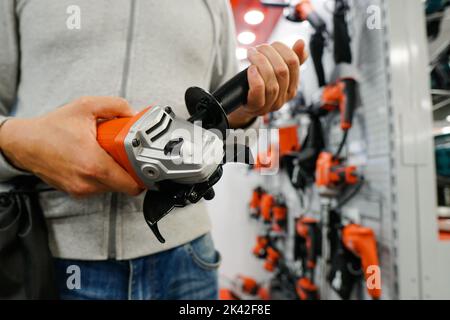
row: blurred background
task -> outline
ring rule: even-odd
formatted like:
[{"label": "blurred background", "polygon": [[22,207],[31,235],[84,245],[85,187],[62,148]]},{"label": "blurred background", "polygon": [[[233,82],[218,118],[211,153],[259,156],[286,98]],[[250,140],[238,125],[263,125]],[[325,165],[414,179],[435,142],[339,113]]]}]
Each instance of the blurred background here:
[{"label": "blurred background", "polygon": [[[253,168],[235,165],[227,165],[225,177],[217,187],[215,200],[209,202],[215,243],[224,258],[220,270],[221,298],[226,299],[411,299],[450,298],[450,20],[450,2],[445,0],[344,0],[278,1],[230,0],[236,22],[237,57],[243,69],[247,66],[247,48],[263,43],[277,41],[291,45],[299,38],[305,39],[311,57],[302,67],[300,90],[296,99],[280,111],[265,118],[264,127],[277,130],[277,136],[266,150],[260,150],[259,161]],[[261,170],[278,164],[280,168],[276,175],[262,175]]]}]

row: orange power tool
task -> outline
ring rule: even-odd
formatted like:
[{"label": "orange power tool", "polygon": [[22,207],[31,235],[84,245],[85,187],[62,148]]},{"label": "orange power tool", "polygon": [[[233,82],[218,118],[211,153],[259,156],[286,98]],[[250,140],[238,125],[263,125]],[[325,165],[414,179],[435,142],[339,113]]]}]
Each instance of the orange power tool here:
[{"label": "orange power tool", "polygon": [[300,151],[301,146],[300,145],[298,134],[299,126],[291,126],[289,127],[279,128],[279,153],[280,159],[287,155],[291,153]]},{"label": "orange power tool", "polygon": [[273,212],[273,208],[275,200],[274,196],[270,194],[267,193],[262,196],[261,201],[261,216],[265,224],[271,224],[272,222]]},{"label": "orange power tool", "polygon": [[316,185],[319,187],[324,187],[331,188],[338,187],[341,185],[353,185],[358,184],[359,178],[356,172],[358,167],[354,166],[347,166],[343,165],[341,160],[337,159],[330,153],[326,152],[322,152],[319,156],[317,161],[316,172]]},{"label": "orange power tool", "polygon": [[267,253],[266,260],[263,268],[270,272],[273,272],[278,265],[279,260],[281,259],[281,255],[279,251],[274,248],[269,246],[267,249]]},{"label": "orange power tool", "polygon": [[267,256],[267,250],[269,246],[270,242],[270,241],[268,236],[258,236],[256,240],[256,244],[254,247],[252,251],[254,256],[260,259],[265,259]]},{"label": "orange power tool", "polygon": [[252,193],[252,197],[249,206],[250,216],[256,219],[257,217],[258,219],[261,214],[261,201],[264,194],[266,193],[262,187],[258,187],[254,189]]},{"label": "orange power tool", "polygon": [[369,295],[374,299],[379,299],[381,296],[381,275],[372,273],[379,271],[379,264],[376,239],[375,235],[372,229],[355,224],[351,224],[344,227],[342,231],[342,239],[344,246],[354,254],[361,259],[361,264],[365,277],[366,281],[368,281],[370,277],[374,276],[375,283],[367,283],[367,290]]},{"label": "orange power tool", "polygon": [[313,271],[316,266],[317,260],[321,254],[322,242],[322,238],[320,226],[318,220],[308,217],[303,217],[297,220],[296,227],[297,235],[302,238],[304,243],[305,247],[306,254],[304,258],[304,268],[311,271],[311,281],[314,278]]},{"label": "orange power tool", "polygon": [[347,131],[352,128],[354,114],[358,104],[357,87],[357,83],[355,79],[348,77],[349,78],[341,79],[333,84],[326,86],[323,91],[322,98],[322,109],[329,111],[339,110],[341,115],[341,126],[342,130]]},{"label": "orange power tool", "polygon": [[265,288],[254,279],[253,278],[240,275],[239,277],[238,275],[238,281],[240,284],[241,290],[248,295],[257,297],[262,300],[270,300],[270,297],[267,289]]},{"label": "orange power tool", "polygon": [[[156,106],[146,109],[132,118],[121,118],[99,123],[97,130],[97,138],[99,143],[136,181],[140,185],[148,190],[145,197],[143,208],[145,220],[159,241],[165,243],[164,239],[159,231],[157,223],[173,209],[196,203],[202,199],[211,200],[214,196],[213,186],[220,180],[223,170],[221,165],[228,160],[238,162],[251,162],[249,149],[244,146],[236,145],[232,148],[225,146],[225,140],[229,127],[227,115],[246,103],[249,89],[246,69],[211,94],[197,87],[186,90],[185,101],[191,117],[186,120],[177,117],[172,108]],[[238,150],[237,154],[227,155],[225,150]]]},{"label": "orange power tool", "polygon": [[319,291],[318,287],[309,279],[307,278],[302,278],[297,281],[296,286],[296,291],[298,296],[300,300],[305,301],[313,301],[320,300]]},{"label": "orange power tool", "polygon": [[287,226],[288,216],[288,210],[286,202],[283,196],[280,195],[276,197],[273,208],[272,207],[273,217],[273,225],[272,229],[277,232],[280,232],[286,230]]}]

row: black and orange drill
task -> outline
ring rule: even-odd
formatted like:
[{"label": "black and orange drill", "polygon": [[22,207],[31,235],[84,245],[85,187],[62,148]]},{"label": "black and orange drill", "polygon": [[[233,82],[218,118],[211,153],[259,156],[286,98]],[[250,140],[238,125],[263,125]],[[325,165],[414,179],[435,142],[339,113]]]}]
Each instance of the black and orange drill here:
[{"label": "black and orange drill", "polygon": [[280,159],[287,155],[291,153],[300,151],[301,147],[298,135],[299,126],[289,126],[287,127],[279,128],[279,149]]},{"label": "black and orange drill", "polygon": [[309,278],[305,277],[304,277],[300,279],[299,279],[296,284],[296,291],[299,299],[303,301],[311,301],[320,300],[319,289]]},{"label": "black and orange drill", "polygon": [[256,240],[256,243],[254,247],[253,248],[252,252],[254,256],[260,259],[265,259],[267,256],[267,250],[270,243],[270,240],[268,236],[258,236]]},{"label": "black and orange drill", "polygon": [[276,197],[272,210],[273,216],[273,223],[272,227],[273,231],[277,232],[281,232],[286,231],[287,227],[288,215],[288,208],[285,200],[283,196],[280,195]]},{"label": "black and orange drill", "polygon": [[253,278],[245,276],[239,275],[238,278],[239,285],[242,291],[243,292],[248,295],[255,297],[257,297],[262,300],[270,300],[270,296],[267,289],[265,288],[260,284]]},{"label": "black and orange drill", "polygon": [[251,200],[249,204],[249,209],[250,215],[251,217],[256,219],[260,217],[261,211],[261,202],[262,198],[265,193],[264,189],[262,187],[258,187],[253,190]]},{"label": "black and orange drill", "polygon": [[378,256],[376,239],[373,229],[356,224],[349,224],[342,229],[342,241],[345,247],[361,260],[361,266],[366,282],[367,293],[374,299],[380,299],[382,291],[381,290],[381,278]]},{"label": "black and orange drill", "polygon": [[322,96],[322,108],[325,110],[330,112],[336,110],[340,110],[341,120],[341,130],[347,131],[352,128],[354,115],[357,105],[358,98],[357,95],[358,85],[355,79],[348,77],[339,80],[335,83],[329,85],[324,88]]},{"label": "black and orange drill", "polygon": [[274,272],[277,267],[279,262],[281,258],[281,254],[278,250],[271,246],[270,245],[267,249],[267,254],[266,259],[264,265],[264,269],[270,272]]},{"label": "black and orange drill", "polygon": [[273,212],[273,208],[275,201],[275,200],[274,196],[268,193],[264,193],[261,199],[261,205],[260,209],[262,221],[266,224],[271,224],[272,222]]},{"label": "black and orange drill", "polygon": [[340,159],[336,159],[331,153],[327,152],[322,152],[319,156],[316,167],[316,185],[319,187],[325,187],[329,188],[338,187],[341,185],[354,185],[359,182],[359,178],[357,174],[357,166],[348,166],[344,165]]},{"label": "black and orange drill", "polygon": [[296,289],[298,297],[302,300],[316,300],[320,299],[318,287],[314,284],[315,272],[318,259],[321,255],[322,248],[322,236],[319,221],[313,218],[304,216],[296,221],[295,260],[301,259],[303,269],[303,276],[296,282]]}]

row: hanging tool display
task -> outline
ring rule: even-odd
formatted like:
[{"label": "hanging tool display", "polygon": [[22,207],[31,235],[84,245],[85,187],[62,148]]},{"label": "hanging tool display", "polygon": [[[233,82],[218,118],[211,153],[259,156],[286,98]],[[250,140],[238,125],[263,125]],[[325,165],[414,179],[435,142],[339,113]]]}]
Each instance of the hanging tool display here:
[{"label": "hanging tool display", "polygon": [[336,66],[329,84],[324,89],[322,95],[322,108],[330,112],[337,110],[341,113],[341,128],[344,132],[340,145],[334,155],[335,158],[339,158],[348,138],[348,132],[353,125],[353,120],[355,111],[360,104],[359,87],[357,79],[357,70],[353,67],[352,62],[351,38],[349,34],[347,19],[347,14],[349,7],[346,0],[336,0],[333,16],[334,32],[333,31],[334,45],[334,60]]},{"label": "hanging tool display", "polygon": [[[330,228],[336,233],[329,233],[330,240],[334,240],[336,245],[332,250],[332,267],[328,276],[328,280],[332,288],[339,294],[341,298],[346,300],[351,298],[355,288],[365,280],[365,285],[368,295],[374,299],[380,299],[382,291],[381,288],[381,278],[376,238],[374,232],[371,228],[364,227],[360,225],[351,223],[342,227],[339,212],[335,212],[333,224]],[[362,299],[362,295],[358,298]]]},{"label": "hanging tool display", "polygon": [[315,180],[315,175],[317,160],[319,155],[325,148],[325,140],[323,134],[322,124],[320,119],[324,114],[320,109],[311,107],[304,111],[310,117],[310,122],[307,134],[301,148],[300,152],[293,152],[285,156],[282,162],[282,166],[286,168],[289,177],[292,184],[296,189],[303,190],[308,186],[313,184]]},{"label": "hanging tool display", "polygon": [[280,158],[282,158],[290,153],[299,151],[301,148],[299,139],[298,135],[299,127],[295,125],[295,126],[282,127],[278,129],[279,133],[279,150]]},{"label": "hanging tool display", "polygon": [[253,278],[248,276],[238,275],[235,279],[229,280],[230,284],[230,288],[222,288],[220,292],[220,300],[246,300],[250,299],[255,300],[270,300],[270,294],[267,286],[263,284],[258,282]]},{"label": "hanging tool display", "polygon": [[296,222],[296,233],[294,245],[294,260],[301,260],[303,275],[297,282],[296,287],[297,293],[301,300],[318,300],[320,299],[318,287],[315,284],[315,271],[318,259],[321,255],[322,245],[322,235],[319,221],[309,217],[301,217]]},{"label": "hanging tool display", "polygon": [[283,127],[278,129],[278,145],[271,144],[267,151],[265,150],[257,155],[256,161],[253,167],[254,170],[259,171],[263,169],[267,169],[276,168],[284,158],[294,152],[298,152],[301,148],[298,135],[299,128],[296,124],[295,126],[291,126]]},{"label": "hanging tool display", "polygon": [[265,190],[261,187],[258,186],[258,187],[253,190],[251,200],[249,204],[249,209],[250,215],[253,219],[257,219],[260,217],[261,213],[261,201],[264,194],[266,194]]},{"label": "hanging tool display", "polygon": [[257,298],[261,300],[270,300],[270,296],[268,290],[261,284],[257,282],[254,278],[245,276],[239,275],[236,280],[236,284],[241,291],[247,295]]},{"label": "hanging tool display", "polygon": [[336,210],[330,210],[328,234],[328,240],[330,244],[330,257],[331,267],[327,279],[332,289],[344,300],[349,300],[356,291],[357,298],[362,299],[360,286],[363,279],[363,274],[361,270],[361,260],[345,247],[342,240],[342,215],[340,211]]},{"label": "hanging tool display", "polygon": [[270,225],[272,222],[273,212],[273,208],[275,200],[274,196],[268,193],[264,193],[261,199],[261,209],[260,207],[262,221],[267,225]]},{"label": "hanging tool display", "polygon": [[[350,299],[356,292],[358,297],[362,299],[362,283],[370,277],[367,266],[378,266],[375,237],[372,230],[353,224],[343,226],[341,222],[341,210],[360,190],[364,183],[364,177],[361,172],[361,168],[351,164],[349,157],[342,155],[353,125],[355,114],[361,103],[358,80],[358,72],[353,65],[352,42],[347,22],[349,9],[348,0],[335,0],[333,15],[333,34],[329,33],[324,19],[320,17],[310,0],[301,0],[296,4],[276,3],[268,1],[261,1],[263,5],[289,8],[286,19],[296,22],[308,21],[314,29],[310,42],[310,49],[320,89],[315,96],[309,99],[300,94],[297,99],[291,102],[292,107],[289,114],[300,126],[288,126],[280,129],[278,145],[273,144],[269,149],[258,156],[256,169],[273,167],[279,163],[288,175],[291,183],[299,194],[303,213],[311,214],[309,208],[303,203],[314,203],[314,195],[320,196],[320,220],[303,216],[295,221],[295,228],[285,228],[295,230],[294,239],[288,231],[284,233],[290,237],[274,240],[273,235],[280,230],[287,212],[287,206],[278,206],[279,199],[274,195],[254,193],[252,212],[258,212],[255,205],[260,202],[259,215],[266,226],[271,225],[273,229],[265,228],[267,235],[259,237],[253,251],[256,257],[265,260],[264,269],[273,272],[271,291],[272,297],[292,294],[300,300],[318,300],[322,296],[326,298],[330,287],[343,299]],[[339,114],[340,118],[340,127],[343,136],[336,149],[327,140],[323,127]],[[323,62],[324,50],[329,43],[334,43],[333,54],[335,68],[331,74],[326,74]],[[283,112],[271,116],[270,126],[278,125],[287,117]],[[381,295],[381,289],[377,287],[368,287],[368,295],[377,300]],[[309,126],[304,139],[300,142],[300,133],[306,116],[309,120]],[[281,249],[292,248],[285,243],[294,240],[294,260]],[[304,198],[311,194],[311,198],[306,202]]]},{"label": "hanging tool display", "polygon": [[252,251],[254,256],[259,259],[265,260],[264,265],[264,269],[272,273],[276,268],[280,259],[281,259],[281,255],[280,251],[276,248],[274,239],[268,234],[266,235],[257,237],[257,241]]},{"label": "hanging tool display", "polygon": [[311,301],[320,300],[319,289],[309,278],[302,278],[297,281],[296,286],[296,291],[298,296],[300,300],[307,301]]},{"label": "hanging tool display", "polygon": [[275,199],[275,201],[272,209],[273,215],[273,221],[272,230],[276,232],[284,232],[287,230],[288,218],[288,208],[286,202],[286,201],[283,195],[278,195]]},{"label": "hanging tool display", "polygon": [[331,153],[327,152],[322,152],[319,156],[317,161],[316,180],[316,186],[320,188],[333,189],[339,188],[345,186],[352,185],[356,185],[359,181],[359,177],[357,173],[357,166],[349,166],[345,165],[341,159],[336,159]]},{"label": "hanging tool display", "polygon": [[274,272],[277,267],[280,260],[282,256],[280,252],[276,248],[269,245],[267,248],[266,253],[267,251],[266,259],[264,265],[264,269],[270,272]]},{"label": "hanging tool display", "polygon": [[[246,69],[211,94],[195,86],[187,90],[185,98],[187,108],[191,116],[188,120],[180,119],[170,107],[151,107],[131,118],[121,118],[103,122],[98,125],[98,142],[142,187],[147,189],[143,207],[145,220],[159,241],[165,243],[164,239],[159,231],[157,223],[173,209],[196,203],[202,199],[211,200],[214,196],[213,186],[220,180],[223,171],[222,164],[228,158],[225,152],[226,147],[224,143],[229,126],[227,115],[246,103],[249,88]],[[235,160],[242,156],[241,152],[245,154],[244,159],[249,162],[250,151],[244,146],[239,146],[238,153],[234,155]],[[194,130],[201,130],[202,141],[195,140]],[[177,129],[190,134],[174,136]],[[201,123],[202,128],[195,124]]]},{"label": "hanging tool display", "polygon": [[313,218],[307,217],[300,217],[296,223],[296,228],[295,257],[301,260],[305,276],[309,278],[314,283],[314,274],[318,259],[321,255],[322,237],[319,221]]},{"label": "hanging tool display", "polygon": [[[368,295],[375,299],[379,299],[381,296],[381,274],[375,274],[379,272],[379,264],[377,246],[376,238],[373,229],[356,224],[349,224],[342,229],[342,241],[344,246],[356,256],[360,259],[360,265],[366,281]],[[370,279],[373,275],[374,283],[369,283]]]},{"label": "hanging tool display", "polygon": [[256,243],[252,251],[253,254],[256,258],[261,259],[265,259],[267,256],[267,250],[270,244],[271,244],[271,240],[269,235],[260,235],[262,236],[257,236],[256,241]]}]

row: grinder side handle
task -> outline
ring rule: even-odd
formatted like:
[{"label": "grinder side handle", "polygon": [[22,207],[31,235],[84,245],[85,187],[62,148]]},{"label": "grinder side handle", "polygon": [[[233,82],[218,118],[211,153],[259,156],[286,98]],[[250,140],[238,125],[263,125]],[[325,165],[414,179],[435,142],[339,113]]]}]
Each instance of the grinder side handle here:
[{"label": "grinder side handle", "polygon": [[227,115],[230,114],[243,105],[247,103],[247,99],[249,90],[248,76],[247,75],[248,69],[245,69],[232,78],[219,88],[212,94],[216,100],[220,103],[223,109]]}]

